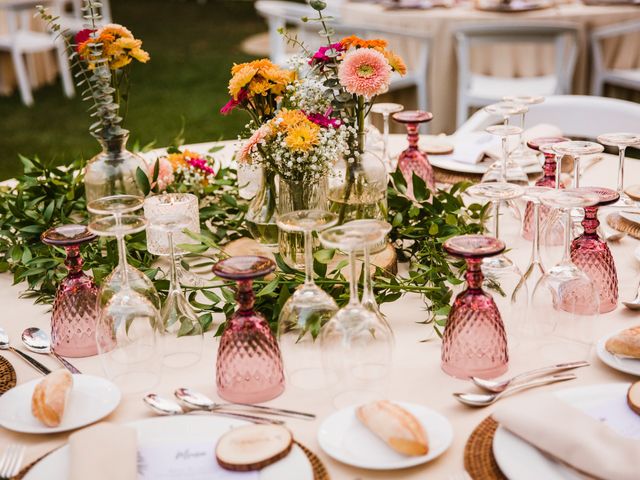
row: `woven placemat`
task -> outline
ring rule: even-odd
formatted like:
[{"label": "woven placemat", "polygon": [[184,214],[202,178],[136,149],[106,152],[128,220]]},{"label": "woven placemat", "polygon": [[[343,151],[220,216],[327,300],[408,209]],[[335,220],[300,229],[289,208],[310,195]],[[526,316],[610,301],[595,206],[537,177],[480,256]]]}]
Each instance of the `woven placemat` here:
[{"label": "woven placemat", "polygon": [[488,417],[478,425],[471,434],[466,444],[464,452],[464,467],[473,480],[508,480],[499,469],[494,457],[492,448],[493,440],[498,424],[492,417]]},{"label": "woven placemat", "polygon": [[[478,174],[452,171],[433,166],[434,175],[436,183],[453,184],[464,181],[475,183],[482,181],[482,174]],[[530,182],[531,181],[535,180],[541,176],[540,172],[528,174]]]},{"label": "woven placemat", "polygon": [[10,389],[16,386],[17,379],[15,370],[11,364],[7,359],[0,355],[0,395],[1,395]]},{"label": "woven placemat", "polygon": [[[318,456],[302,444],[297,441],[296,443],[301,449],[307,457],[312,467],[314,478],[314,480],[330,480],[329,474],[326,468]],[[22,480],[31,469],[40,461],[46,457],[49,453],[39,459],[26,466],[14,477],[10,480]]]},{"label": "woven placemat", "polygon": [[622,217],[617,213],[612,213],[607,216],[607,221],[608,225],[617,230],[626,233],[631,236],[635,238],[640,239],[640,225],[629,221]]}]

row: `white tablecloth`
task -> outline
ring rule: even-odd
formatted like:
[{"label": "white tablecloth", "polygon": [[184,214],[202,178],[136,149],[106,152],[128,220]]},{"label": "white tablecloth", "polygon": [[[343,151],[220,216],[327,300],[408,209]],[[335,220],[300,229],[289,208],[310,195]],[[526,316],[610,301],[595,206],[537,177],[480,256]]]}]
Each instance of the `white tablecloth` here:
[{"label": "white tablecloth", "polygon": [[[454,426],[454,439],[452,447],[439,458],[429,464],[397,472],[375,472],[348,467],[333,460],[321,451],[316,438],[318,427],[324,418],[333,412],[329,399],[315,393],[310,395],[287,387],[284,394],[269,404],[313,412],[319,416],[315,422],[292,420],[287,422],[297,439],[318,454],[325,464],[334,480],[355,479],[446,479],[463,471],[463,451],[467,438],[476,425],[491,413],[494,408],[470,409],[460,404],[451,396],[452,392],[472,389],[467,382],[450,378],[440,370],[440,340],[432,335],[432,327],[415,323],[425,319],[422,302],[417,296],[407,295],[400,300],[384,306],[383,310],[395,332],[397,344],[394,360],[394,370],[389,386],[393,399],[424,404],[445,414]],[[12,286],[10,275],[4,274],[0,276],[0,304],[2,308],[0,323],[15,341],[19,341],[21,331],[30,325],[48,329],[50,316],[46,307],[33,305],[31,301],[18,298],[25,285]],[[198,365],[181,372],[166,372],[156,392],[170,397],[177,387],[190,386],[216,398],[214,366],[218,342],[210,331],[206,336],[203,358]],[[622,298],[630,298],[635,294],[640,266],[632,254],[640,242],[628,237],[611,246],[617,264]],[[56,434],[43,436],[18,434],[0,428],[0,450],[9,442],[20,442],[28,445],[25,465],[66,442],[67,434]],[[553,389],[612,382],[629,382],[634,378],[610,369],[593,356],[591,367],[576,371],[578,380],[545,388]],[[507,244],[512,250],[510,255],[522,269],[526,267],[531,245],[519,236],[517,222],[505,216],[502,230]],[[640,315],[620,307],[615,311],[599,317],[596,328],[598,336],[622,327],[640,323]],[[119,423],[153,416],[138,396],[125,396],[119,408],[106,420]],[[615,187],[616,158],[608,156],[584,175],[583,184]],[[527,349],[524,344],[513,352],[509,375],[542,365],[538,357],[523,353]],[[15,366],[19,383],[38,378],[38,374],[12,353],[2,352]],[[102,374],[97,358],[73,359],[73,363],[85,373]],[[640,161],[628,159],[627,172],[629,182],[640,177]],[[398,151],[405,146],[405,136],[392,136],[392,150]],[[46,357],[38,358],[52,368],[57,368],[56,362]],[[420,342],[428,337],[431,341]],[[231,152],[228,147],[223,153]]]}]

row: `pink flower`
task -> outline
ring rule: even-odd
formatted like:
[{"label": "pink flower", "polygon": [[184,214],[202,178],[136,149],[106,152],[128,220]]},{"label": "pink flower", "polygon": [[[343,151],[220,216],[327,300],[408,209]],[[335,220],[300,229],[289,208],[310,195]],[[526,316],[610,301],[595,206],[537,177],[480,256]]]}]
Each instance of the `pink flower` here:
[{"label": "pink flower", "polygon": [[208,175],[215,175],[215,170],[210,166],[209,166],[206,159],[198,157],[199,158],[191,158],[190,157],[186,158],[186,163],[194,168],[199,170],[203,172]]},{"label": "pink flower", "polygon": [[242,89],[238,92],[237,99],[231,98],[227,104],[220,109],[220,113],[223,115],[227,115],[231,113],[234,109],[242,104],[246,100],[248,93],[246,89]]},{"label": "pink flower", "polygon": [[[157,181],[150,186],[155,189],[156,183],[159,191],[164,191],[168,186],[174,182],[174,174],[173,167],[170,161],[163,157],[158,160],[159,164],[159,171]],[[155,162],[149,166],[149,176],[151,180],[153,177],[155,166]]]},{"label": "pink flower", "polygon": [[308,114],[305,113],[308,119],[312,122],[324,128],[333,127],[331,128],[336,128],[341,125],[341,121],[338,119],[329,117],[333,109],[329,108],[324,114],[320,114],[316,113]]},{"label": "pink flower", "polygon": [[79,53],[81,45],[83,44],[90,39],[91,35],[96,30],[88,29],[83,29],[76,33],[75,39],[76,49]]},{"label": "pink flower", "polygon": [[392,69],[383,54],[371,48],[358,48],[347,53],[340,65],[338,71],[339,80],[342,86],[350,93],[356,95],[363,96],[368,99],[387,91],[390,83]]},{"label": "pink flower", "polygon": [[251,157],[250,155],[255,147],[264,140],[272,132],[268,124],[264,124],[254,132],[252,136],[247,140],[238,152],[236,159],[239,163],[251,163]]},{"label": "pink flower", "polygon": [[326,63],[331,61],[333,59],[326,53],[332,50],[338,52],[343,52],[345,49],[343,45],[340,42],[321,47],[320,47],[316,53],[312,57],[309,62],[309,64],[318,63]]}]

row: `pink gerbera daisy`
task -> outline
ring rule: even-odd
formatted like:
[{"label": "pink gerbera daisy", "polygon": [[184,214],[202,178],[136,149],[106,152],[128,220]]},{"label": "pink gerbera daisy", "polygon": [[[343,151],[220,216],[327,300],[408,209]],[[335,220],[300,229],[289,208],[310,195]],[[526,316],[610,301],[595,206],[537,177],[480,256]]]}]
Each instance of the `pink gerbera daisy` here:
[{"label": "pink gerbera daisy", "polygon": [[264,124],[254,132],[252,136],[246,141],[238,152],[236,159],[239,163],[251,163],[251,154],[256,146],[263,141],[271,132],[270,126],[268,124]]},{"label": "pink gerbera daisy", "polygon": [[369,99],[374,96],[384,93],[388,90],[392,70],[388,62],[382,53],[370,48],[360,48],[355,50],[351,50],[344,58],[339,67],[338,76],[341,84],[350,94],[361,95]]}]

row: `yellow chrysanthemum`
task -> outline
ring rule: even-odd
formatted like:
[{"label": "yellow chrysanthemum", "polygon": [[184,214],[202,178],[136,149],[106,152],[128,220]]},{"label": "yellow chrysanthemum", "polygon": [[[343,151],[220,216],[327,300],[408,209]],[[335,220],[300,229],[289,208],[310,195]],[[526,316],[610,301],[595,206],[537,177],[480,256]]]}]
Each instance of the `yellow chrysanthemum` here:
[{"label": "yellow chrysanthemum", "polygon": [[401,75],[405,75],[407,73],[407,69],[406,65],[401,57],[393,52],[394,51],[386,50],[382,52],[389,64],[393,70]]},{"label": "yellow chrysanthemum", "polygon": [[244,87],[253,79],[257,72],[256,68],[250,65],[246,65],[241,69],[237,73],[233,75],[229,82],[229,92],[232,97],[236,99],[239,92]]},{"label": "yellow chrysanthemum", "polygon": [[100,35],[104,34],[111,35],[115,38],[129,38],[133,39],[134,37],[131,31],[125,27],[119,24],[107,24],[99,30]]},{"label": "yellow chrysanthemum", "polygon": [[260,76],[256,75],[248,85],[248,90],[251,96],[258,95],[264,95],[268,93],[272,85],[269,81]]},{"label": "yellow chrysanthemum", "polygon": [[276,124],[278,129],[282,131],[291,129],[295,127],[308,121],[306,115],[300,110],[291,110],[283,109],[278,115],[276,119]]},{"label": "yellow chrysanthemum", "polygon": [[288,132],[285,138],[285,142],[292,151],[305,152],[313,148],[318,142],[319,126],[307,121],[292,127]]}]

